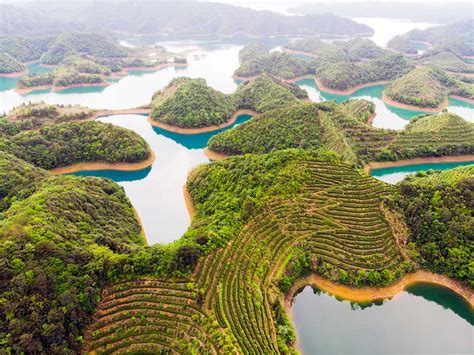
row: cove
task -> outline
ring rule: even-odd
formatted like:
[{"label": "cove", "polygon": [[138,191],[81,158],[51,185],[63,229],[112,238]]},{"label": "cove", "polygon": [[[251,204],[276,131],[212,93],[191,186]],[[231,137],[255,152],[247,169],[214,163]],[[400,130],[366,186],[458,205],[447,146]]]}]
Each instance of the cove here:
[{"label": "cove", "polygon": [[[406,126],[411,118],[424,113],[420,111],[408,110],[390,106],[385,104],[382,99],[382,93],[384,89],[385,85],[379,85],[363,88],[350,95],[340,95],[328,93],[320,90],[316,83],[313,79],[306,79],[295,83],[299,86],[307,91],[311,100],[315,102],[320,102],[328,100],[334,100],[339,103],[352,98],[365,99],[373,102],[376,107],[376,116],[372,124],[374,127],[401,130]],[[449,102],[448,111],[459,115],[470,122],[474,122],[474,105],[450,97]]]},{"label": "cove", "polygon": [[469,161],[467,162],[441,163],[433,163],[410,165],[393,167],[385,168],[373,169],[370,174],[374,177],[378,179],[388,183],[395,184],[403,180],[406,176],[414,174],[419,171],[436,170],[442,170],[451,169],[460,166],[464,166],[474,164],[474,161]]},{"label": "cove", "polygon": [[232,125],[215,131],[198,134],[181,134],[169,132],[151,125],[147,120],[147,116],[141,115],[118,115],[98,118],[100,121],[131,129],[144,138],[157,156],[151,167],[137,171],[115,171],[111,170],[83,171],[72,173],[77,176],[95,176],[109,178],[123,186],[128,196],[139,215],[144,228],[148,244],[168,243],[180,238],[190,225],[190,218],[184,202],[183,189],[189,172],[198,165],[210,161],[203,153],[209,139],[216,134],[251,119],[251,115],[240,115]]},{"label": "cove", "polygon": [[426,354],[443,353],[472,354],[472,325],[474,325],[474,311],[465,300],[446,288],[426,283],[418,283],[409,287],[392,299],[366,304],[360,304],[338,299],[315,288],[307,286],[294,297],[291,309],[292,317],[297,333],[298,346],[304,354],[379,354],[386,353],[409,354],[422,353]]}]

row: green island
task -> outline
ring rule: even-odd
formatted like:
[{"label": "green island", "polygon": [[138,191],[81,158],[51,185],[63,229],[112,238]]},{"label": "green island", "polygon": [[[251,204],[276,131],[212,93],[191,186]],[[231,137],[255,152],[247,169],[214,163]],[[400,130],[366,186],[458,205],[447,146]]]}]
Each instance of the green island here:
[{"label": "green island", "polygon": [[472,41],[474,34],[474,19],[457,22],[446,25],[431,27],[424,30],[415,29],[404,34],[393,38],[388,42],[387,46],[392,49],[409,54],[418,54],[416,43],[424,43],[429,45],[429,51],[435,51],[448,50],[461,57],[465,56],[468,57],[474,55],[474,45]]},{"label": "green island", "polygon": [[0,53],[0,75],[3,74],[10,74],[21,73],[25,71],[26,70],[26,66],[22,63],[12,57],[9,54],[1,52],[3,53]]},{"label": "green island", "polygon": [[420,56],[420,57],[417,61],[417,63],[425,65],[430,65],[435,66],[449,72],[454,73],[465,73],[469,74],[474,73],[474,64],[465,61],[457,55],[451,51],[446,50],[437,52],[429,53]]},{"label": "green island", "polygon": [[244,80],[265,73],[284,79],[292,79],[306,75],[314,74],[315,72],[312,64],[302,59],[289,54],[276,51],[272,52],[262,43],[258,42],[254,42],[247,45],[239,52],[240,66],[234,73],[234,78]]},{"label": "green island", "polygon": [[353,62],[363,60],[381,57],[387,55],[387,51],[378,46],[372,41],[368,39],[360,38],[353,39],[346,41],[336,41],[332,43],[323,42],[323,41],[317,38],[306,38],[302,39],[298,39],[289,43],[283,47],[283,50],[289,52],[305,54],[318,59],[318,62],[316,63],[319,67],[325,63],[337,61],[349,61]]},{"label": "green island", "polygon": [[230,131],[223,132],[211,138],[208,144],[209,150],[225,155],[256,153],[266,153],[276,150],[290,148],[314,149],[323,148],[337,152],[347,161],[361,166],[372,161],[393,161],[433,156],[467,155],[474,153],[474,125],[456,114],[446,113],[414,119],[401,131],[375,128],[360,120],[373,114],[373,106],[369,104],[357,104],[353,100],[341,105],[332,102],[316,103],[299,103],[264,113]]},{"label": "green island", "polygon": [[342,91],[355,88],[367,84],[394,80],[407,72],[412,68],[412,64],[402,55],[393,54],[358,63],[342,62],[331,63],[324,66],[317,72],[318,81],[322,84],[323,88],[327,88]]},{"label": "green island", "polygon": [[160,127],[170,130],[183,128],[191,130],[200,129],[206,129],[229,124],[241,110],[259,113],[287,105],[293,102],[298,102],[302,99],[307,99],[307,93],[294,84],[288,83],[268,74],[262,74],[252,81],[242,83],[233,94],[227,95],[217,91],[208,86],[204,79],[193,79],[181,77],[174,79],[164,88],[153,95],[151,103],[151,123]]},{"label": "green island", "polygon": [[219,125],[229,120],[236,110],[236,105],[232,97],[219,92],[208,86],[204,79],[192,79],[181,77],[172,80],[166,87],[153,95],[151,104],[152,108],[151,118],[169,125],[185,128],[199,128],[205,126]]},{"label": "green island", "polygon": [[418,108],[424,108],[443,109],[447,104],[447,99],[450,94],[472,102],[474,99],[474,84],[463,82],[451,76],[444,71],[438,68],[429,66],[423,66],[414,69],[392,82],[385,88],[384,95],[384,99],[387,103],[395,105],[399,104],[412,106]]},{"label": "green island", "polygon": [[5,36],[0,37],[0,48],[5,52],[0,58],[0,62],[5,69],[2,73],[7,74],[17,72],[24,74],[26,68],[23,63],[34,61],[39,61],[41,65],[54,66],[53,71],[46,73],[30,73],[19,80],[16,86],[21,93],[40,87],[58,89],[76,86],[107,85],[108,80],[118,78],[126,74],[127,70],[135,69],[146,70],[156,70],[170,65],[181,66],[187,65],[187,59],[168,52],[160,46],[148,47],[128,48],[121,45],[114,39],[102,34],[94,33],[67,32],[56,36],[47,36],[28,38]]}]

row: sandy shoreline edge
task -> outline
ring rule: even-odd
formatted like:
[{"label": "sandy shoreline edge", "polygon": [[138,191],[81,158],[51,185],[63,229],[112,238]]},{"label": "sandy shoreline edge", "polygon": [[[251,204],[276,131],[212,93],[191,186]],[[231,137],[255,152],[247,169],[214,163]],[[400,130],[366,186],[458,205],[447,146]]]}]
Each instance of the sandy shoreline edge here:
[{"label": "sandy shoreline edge", "polygon": [[308,286],[314,286],[323,291],[331,294],[339,298],[345,299],[349,301],[360,302],[369,302],[377,300],[392,298],[404,290],[411,285],[418,283],[430,283],[445,287],[456,293],[465,300],[474,308],[474,292],[461,282],[442,275],[423,270],[407,274],[399,280],[391,285],[383,287],[371,287],[355,288],[333,282],[316,274],[312,274],[306,277],[297,280],[290,290],[285,296],[285,305],[288,312],[291,308],[291,303],[296,292],[303,287]]},{"label": "sandy shoreline edge", "polygon": [[386,85],[390,82],[386,80],[371,82],[367,83],[358,85],[354,87],[349,88],[345,90],[340,90],[334,89],[324,86],[321,81],[320,79],[316,78],[315,81],[320,91],[322,91],[331,94],[339,95],[343,96],[350,95],[364,88],[383,85]]},{"label": "sandy shoreline edge", "polygon": [[436,108],[426,107],[421,107],[414,105],[406,104],[398,102],[389,98],[385,91],[382,94],[382,99],[384,103],[390,106],[402,109],[430,113],[438,113],[442,111],[449,106],[448,98],[447,98],[437,107]]},{"label": "sandy shoreline edge", "polygon": [[155,120],[149,116],[147,119],[150,124],[154,126],[165,130],[170,132],[182,134],[195,134],[215,131],[216,130],[227,127],[233,124],[236,120],[238,116],[246,114],[253,117],[257,115],[257,112],[247,109],[239,109],[231,116],[229,120],[219,125],[214,125],[205,127],[195,128],[183,128],[163,123]]},{"label": "sandy shoreline edge", "polygon": [[469,155],[445,156],[441,156],[437,157],[433,156],[399,160],[395,161],[377,162],[371,162],[367,163],[364,167],[364,171],[369,174],[372,170],[377,169],[394,167],[415,165],[429,163],[453,163],[474,161],[474,154],[467,154]]},{"label": "sandy shoreline edge", "polygon": [[85,162],[77,163],[62,167],[60,167],[49,170],[53,175],[58,175],[77,172],[87,170],[95,171],[98,170],[107,170],[126,171],[130,171],[141,170],[150,167],[154,161],[156,157],[154,152],[150,148],[150,156],[145,160],[140,162],[132,163],[119,162],[117,163],[112,163],[104,161],[94,162]]}]

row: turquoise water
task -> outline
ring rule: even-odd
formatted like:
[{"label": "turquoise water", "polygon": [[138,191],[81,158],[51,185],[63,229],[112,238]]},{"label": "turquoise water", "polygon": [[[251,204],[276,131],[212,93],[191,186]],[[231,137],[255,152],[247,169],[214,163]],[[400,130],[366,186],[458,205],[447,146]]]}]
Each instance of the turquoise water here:
[{"label": "turquoise water", "polygon": [[420,283],[412,286],[391,299],[370,304],[360,304],[338,300],[333,296],[307,286],[293,299],[292,316],[297,332],[298,344],[304,354],[473,354],[473,337],[474,313],[472,308],[460,297],[448,289],[425,283]]},{"label": "turquoise water", "polygon": [[380,180],[384,181],[388,183],[394,184],[404,179],[406,176],[414,174],[419,171],[436,170],[443,170],[450,169],[454,168],[458,166],[464,166],[474,164],[474,161],[468,161],[470,162],[446,163],[432,163],[424,164],[410,165],[398,167],[393,167],[387,168],[375,169],[371,171],[371,175]]},{"label": "turquoise water", "polygon": [[240,115],[233,125],[216,131],[199,134],[186,135],[168,132],[153,126],[146,120],[146,116],[138,115],[122,115],[118,116],[101,117],[100,121],[110,123],[133,130],[144,138],[155,153],[156,158],[151,167],[138,171],[113,171],[109,170],[91,171],[84,171],[73,174],[80,176],[97,176],[111,178],[123,187],[142,220],[146,235],[149,244],[162,243],[168,243],[180,238],[187,229],[190,223],[190,219],[184,203],[183,189],[189,172],[198,165],[209,161],[203,152],[209,138],[221,131],[231,128],[250,119],[250,115]]},{"label": "turquoise water", "polygon": [[[296,83],[302,88],[306,90],[311,100],[315,102],[319,102],[329,100],[334,100],[339,103],[352,98],[356,98],[365,99],[374,102],[376,109],[376,116],[373,122],[373,127],[396,129],[402,129],[408,123],[411,118],[424,113],[420,111],[408,110],[390,106],[384,103],[382,99],[382,93],[385,86],[381,85],[363,88],[350,95],[341,95],[331,94],[320,90],[314,80],[310,79],[306,79]],[[449,101],[448,111],[458,114],[467,120],[474,122],[474,105],[455,99],[450,98]]]},{"label": "turquoise water", "polygon": [[[18,78],[14,78],[2,77],[0,75],[0,92],[10,90],[15,88]],[[36,63],[34,64],[28,64],[27,67],[29,72],[32,73],[45,73],[51,71],[51,68],[44,67]],[[5,110],[5,108],[2,109]]]}]

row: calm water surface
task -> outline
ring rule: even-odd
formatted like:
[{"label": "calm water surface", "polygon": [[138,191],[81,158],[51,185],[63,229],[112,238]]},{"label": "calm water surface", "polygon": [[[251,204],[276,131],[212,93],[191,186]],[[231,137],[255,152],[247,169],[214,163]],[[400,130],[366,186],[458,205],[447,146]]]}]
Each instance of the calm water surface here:
[{"label": "calm water surface", "polygon": [[211,136],[248,120],[252,117],[248,115],[240,115],[233,125],[217,131],[190,135],[171,133],[153,126],[146,120],[146,116],[138,115],[120,115],[100,118],[100,121],[110,123],[133,130],[144,138],[155,153],[156,159],[151,167],[138,171],[113,171],[109,170],[91,171],[84,171],[73,174],[80,176],[97,176],[110,178],[119,183],[125,190],[142,221],[147,238],[148,244],[163,243],[168,243],[180,238],[190,225],[190,219],[184,203],[183,190],[189,171],[198,165],[209,161],[203,152]]},{"label": "calm water surface", "polygon": [[304,354],[473,354],[473,337],[474,311],[464,300],[448,289],[434,285],[421,283],[412,286],[390,300],[373,304],[362,305],[339,300],[332,296],[307,286],[293,299],[292,314],[297,332],[298,343]]}]

